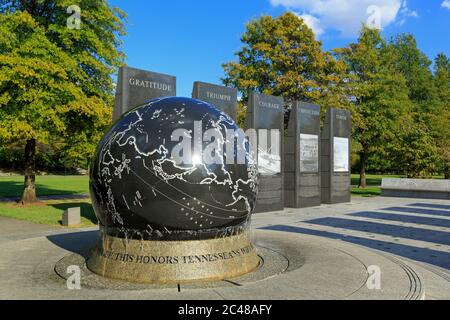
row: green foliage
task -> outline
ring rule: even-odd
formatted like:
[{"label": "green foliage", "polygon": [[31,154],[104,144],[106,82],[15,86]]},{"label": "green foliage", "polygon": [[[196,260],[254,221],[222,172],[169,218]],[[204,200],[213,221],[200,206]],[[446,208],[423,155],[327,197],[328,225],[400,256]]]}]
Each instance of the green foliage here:
[{"label": "green foliage", "polygon": [[397,136],[397,140],[388,146],[391,150],[390,155],[394,162],[396,171],[405,173],[410,178],[430,178],[433,174],[437,172],[438,152],[435,142],[432,138],[427,127],[419,123],[415,123],[411,119],[403,121],[403,129]]},{"label": "green foliage", "polygon": [[[401,34],[390,40],[390,44],[395,54],[395,64],[398,71],[406,77],[409,94],[413,106],[408,119],[402,119],[401,123],[404,129],[400,133],[397,146],[393,148],[397,166],[407,170],[408,176],[415,177],[429,177],[437,171],[442,172],[442,163],[446,153],[445,150],[450,142],[450,137],[448,133],[449,121],[448,115],[445,110],[449,108],[444,97],[448,92],[448,77],[446,90],[438,89],[438,82],[442,86],[446,80],[442,78],[438,80],[434,79],[430,68],[431,62],[428,58],[418,47],[414,36],[407,34]],[[441,73],[448,75],[448,69]],[[444,62],[446,57],[441,57]]]},{"label": "green foliage", "polygon": [[418,49],[416,41],[412,35],[402,34],[386,42],[378,30],[363,27],[357,42],[336,50],[331,54],[323,51],[320,42],[316,40],[313,33],[300,18],[290,12],[277,17],[263,16],[248,23],[241,40],[244,45],[236,54],[237,61],[224,64],[225,77],[221,80],[227,85],[237,87],[244,100],[239,104],[238,121],[242,127],[244,121],[249,91],[282,96],[289,102],[296,100],[317,103],[325,109],[329,107],[349,109],[352,114],[352,134],[353,138],[352,155],[360,154],[360,161],[352,163],[361,169],[362,178],[366,169],[372,170],[404,173],[411,177],[427,177],[450,166],[448,153],[449,137],[448,105],[449,62],[443,54],[439,57],[434,78],[430,70],[431,61]]},{"label": "green foliage", "polygon": [[436,57],[435,64],[434,83],[436,90],[436,94],[437,104],[430,117],[430,122],[431,133],[439,150],[439,158],[441,170],[445,173],[446,177],[450,180],[450,61],[444,54],[440,54]]},{"label": "green foliage", "polygon": [[60,116],[64,113],[61,107],[80,95],[79,89],[73,84],[67,81],[68,73],[77,71],[76,64],[64,53],[47,39],[43,30],[28,13],[18,13],[0,16],[0,33],[2,37],[0,41],[0,92],[1,96],[0,109],[0,136],[5,140],[25,140],[34,138],[46,142],[53,131],[56,134],[64,131],[65,126]]},{"label": "green foliage", "polygon": [[[12,144],[10,145],[4,145],[0,146],[0,166],[3,170],[20,171],[24,170],[24,153],[21,145],[19,149],[16,145]],[[60,162],[56,153],[54,149],[48,148],[42,148],[38,147],[36,157],[36,169],[40,171],[49,171],[53,170],[64,169],[63,165]]]},{"label": "green foliage", "polygon": [[[432,78],[433,78],[430,68],[431,62],[428,58],[417,46],[417,42],[413,35],[409,34],[399,34],[389,42],[397,54],[397,58],[395,61],[397,68],[406,78],[409,91],[409,97],[416,104],[416,108],[418,111],[426,111],[427,106],[425,105],[434,98],[434,90]],[[424,110],[420,108],[425,108]]]},{"label": "green foliage", "polygon": [[[44,31],[48,40],[68,54],[77,63],[80,72],[70,75],[71,79],[78,84],[87,96],[98,96],[103,99],[108,98],[113,90],[113,83],[110,75],[116,72],[117,66],[122,65],[124,54],[118,50],[121,44],[119,36],[125,34],[123,21],[126,17],[125,13],[115,7],[110,7],[107,1],[103,0],[18,0],[0,0],[0,12],[6,14],[14,12],[27,12]],[[66,9],[73,5],[77,5],[81,10],[81,24],[80,29],[72,29],[67,27],[67,20],[70,16]]]},{"label": "green foliage", "polygon": [[236,121],[240,128],[245,129],[246,124],[247,108],[246,104],[241,101],[238,102],[237,111],[237,121]]},{"label": "green foliage", "polygon": [[348,107],[348,102],[340,84],[344,81],[342,76],[345,70],[345,65],[337,61],[328,53],[323,51],[320,42],[316,40],[314,34],[301,18],[292,13],[286,13],[276,18],[264,16],[247,24],[246,31],[241,39],[244,45],[236,54],[238,62],[230,62],[223,65],[226,76],[222,81],[227,85],[237,88],[242,95],[244,104],[248,99],[249,90],[271,95],[283,96],[286,101],[298,100],[318,103],[325,107]]},{"label": "green foliage", "polygon": [[[428,177],[439,171],[440,151],[437,146],[439,140],[449,142],[448,129],[439,126],[438,119],[443,120],[446,114],[436,97],[436,90],[429,67],[431,62],[417,47],[415,39],[412,35],[400,35],[388,42],[382,38],[379,31],[363,27],[357,43],[351,44],[345,48],[335,50],[336,56],[348,65],[348,92],[351,92],[355,112],[353,134],[354,139],[360,146],[361,157],[370,163],[360,167],[371,170],[392,171],[406,174],[410,177]],[[448,81],[443,78],[449,72],[443,70],[440,77],[442,97],[448,92]],[[446,90],[443,83],[447,81]],[[450,123],[447,117],[446,126]]]},{"label": "green foliage", "polygon": [[[400,119],[408,114],[412,110],[412,105],[408,97],[408,90],[405,79],[402,74],[395,72],[395,67],[392,60],[394,53],[382,38],[378,30],[363,27],[357,43],[350,44],[347,48],[335,49],[336,56],[347,65],[348,80],[346,84],[347,90],[350,94],[354,112],[353,123],[353,140],[360,145],[360,152],[364,157],[363,162],[375,154],[387,153],[385,147],[388,141],[394,141],[401,130]],[[365,162],[361,167],[366,168]]]}]

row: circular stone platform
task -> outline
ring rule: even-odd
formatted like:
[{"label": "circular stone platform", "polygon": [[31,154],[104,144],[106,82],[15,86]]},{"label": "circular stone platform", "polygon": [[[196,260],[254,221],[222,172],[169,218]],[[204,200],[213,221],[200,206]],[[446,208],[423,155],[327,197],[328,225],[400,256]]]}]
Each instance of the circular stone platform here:
[{"label": "circular stone platform", "polygon": [[[97,238],[97,232],[81,233],[57,236],[30,239],[4,243],[0,243],[0,256],[2,276],[0,280],[0,298],[90,299],[230,299],[238,300],[255,299],[424,299],[429,287],[433,298],[445,298],[450,289],[450,283],[446,275],[426,266],[401,260],[393,256],[343,242],[314,236],[284,232],[258,230],[253,232],[254,241],[257,252],[263,261],[257,270],[244,276],[213,282],[199,282],[192,284],[175,284],[161,286],[130,283],[103,278],[92,273],[84,265]],[[82,279],[81,290],[68,290],[66,284],[67,266],[80,265]],[[369,276],[368,266],[378,266],[381,271],[381,290],[369,290],[366,284]],[[60,247],[65,247],[71,251],[64,250]],[[64,243],[71,243],[68,248]]]},{"label": "circular stone platform", "polygon": [[[227,291],[234,291],[238,298],[247,296],[253,299],[394,299],[421,299],[425,298],[424,281],[416,271],[404,262],[388,255],[372,252],[353,245],[312,236],[294,235],[286,233],[263,231],[257,231],[254,236],[256,244],[256,250],[261,259],[261,264],[254,272],[240,277],[231,278],[224,281],[215,281],[177,284],[177,291],[182,292],[210,290],[220,288]],[[94,274],[86,268],[86,260],[82,255],[74,254],[61,259],[56,265],[55,270],[63,279],[67,279],[66,269],[70,265],[78,265],[82,271],[82,287],[93,289],[134,290],[145,290],[157,295],[159,290],[174,288],[169,285],[145,285],[107,279]],[[373,265],[380,267],[382,274],[382,285],[380,290],[369,290],[366,285],[369,276],[368,267]],[[234,299],[234,296],[223,296],[228,299]]]},{"label": "circular stone platform", "polygon": [[[243,276],[237,277],[223,281],[201,281],[181,284],[184,289],[191,288],[205,288],[224,287],[238,284],[255,282],[271,278],[284,272],[289,268],[289,260],[284,256],[275,251],[258,246],[257,250],[260,262],[256,270]],[[55,267],[55,271],[62,279],[68,279],[69,276],[66,271],[69,266],[77,265],[81,269],[82,279],[82,287],[87,288],[123,290],[135,290],[158,289],[174,287],[168,284],[148,284],[133,282],[112,279],[100,276],[89,270],[86,263],[85,255],[77,254],[72,254],[58,261]]]}]

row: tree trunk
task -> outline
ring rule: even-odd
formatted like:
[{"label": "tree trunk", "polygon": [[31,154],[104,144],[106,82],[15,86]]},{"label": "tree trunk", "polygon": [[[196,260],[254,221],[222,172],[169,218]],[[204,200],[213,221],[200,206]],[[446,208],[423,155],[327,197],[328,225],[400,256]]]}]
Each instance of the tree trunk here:
[{"label": "tree trunk", "polygon": [[360,151],[360,171],[359,188],[366,188],[367,184],[366,177],[366,154],[364,148]]},{"label": "tree trunk", "polygon": [[445,178],[446,179],[450,180],[450,166],[448,167],[446,167],[445,170],[444,174]]},{"label": "tree trunk", "polygon": [[25,169],[24,190],[20,202],[24,204],[37,202],[36,190],[35,185],[35,173],[36,151],[36,139],[27,140],[25,148]]}]

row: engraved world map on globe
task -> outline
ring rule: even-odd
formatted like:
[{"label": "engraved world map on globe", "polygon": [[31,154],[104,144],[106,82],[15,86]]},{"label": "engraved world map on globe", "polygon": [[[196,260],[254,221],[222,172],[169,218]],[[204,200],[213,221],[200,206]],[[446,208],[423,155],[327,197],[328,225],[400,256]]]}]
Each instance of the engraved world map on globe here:
[{"label": "engraved world map on globe", "polygon": [[[146,239],[191,239],[210,238],[238,233],[246,228],[252,211],[255,205],[257,190],[257,168],[252,156],[249,144],[241,131],[232,119],[212,106],[199,100],[172,97],[155,99],[129,112],[113,125],[99,145],[91,169],[90,187],[95,211],[101,226],[108,234]],[[178,152],[183,159],[191,160],[180,163],[174,160],[173,153],[183,143],[191,149]],[[212,151],[207,147],[213,142],[217,148],[213,149],[214,163],[205,162],[205,155]],[[245,154],[245,160],[242,164],[237,159],[238,154]],[[185,130],[183,138],[173,133],[180,129]],[[215,138],[208,139],[203,133],[212,131]],[[236,158],[230,159],[230,155]]]}]

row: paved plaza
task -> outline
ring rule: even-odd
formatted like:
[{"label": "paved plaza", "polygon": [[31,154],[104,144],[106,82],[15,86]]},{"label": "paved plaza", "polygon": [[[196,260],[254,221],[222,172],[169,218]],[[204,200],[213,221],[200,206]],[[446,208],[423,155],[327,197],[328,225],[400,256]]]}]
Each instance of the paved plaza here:
[{"label": "paved plaza", "polygon": [[[267,259],[263,267],[253,275],[217,284],[184,285],[160,288],[111,284],[99,284],[99,277],[89,276],[94,280],[79,290],[69,290],[63,277],[55,272],[58,268],[58,262],[68,258],[86,256],[86,251],[95,244],[98,234],[97,228],[83,229],[66,229],[39,225],[0,217],[0,299],[240,299],[450,299],[450,202],[445,200],[402,199],[398,198],[365,198],[355,197],[351,203],[303,209],[287,209],[277,212],[254,214],[252,224],[255,241],[261,252],[262,257]],[[381,270],[381,290],[369,290],[366,285],[369,265],[379,266]]]}]

